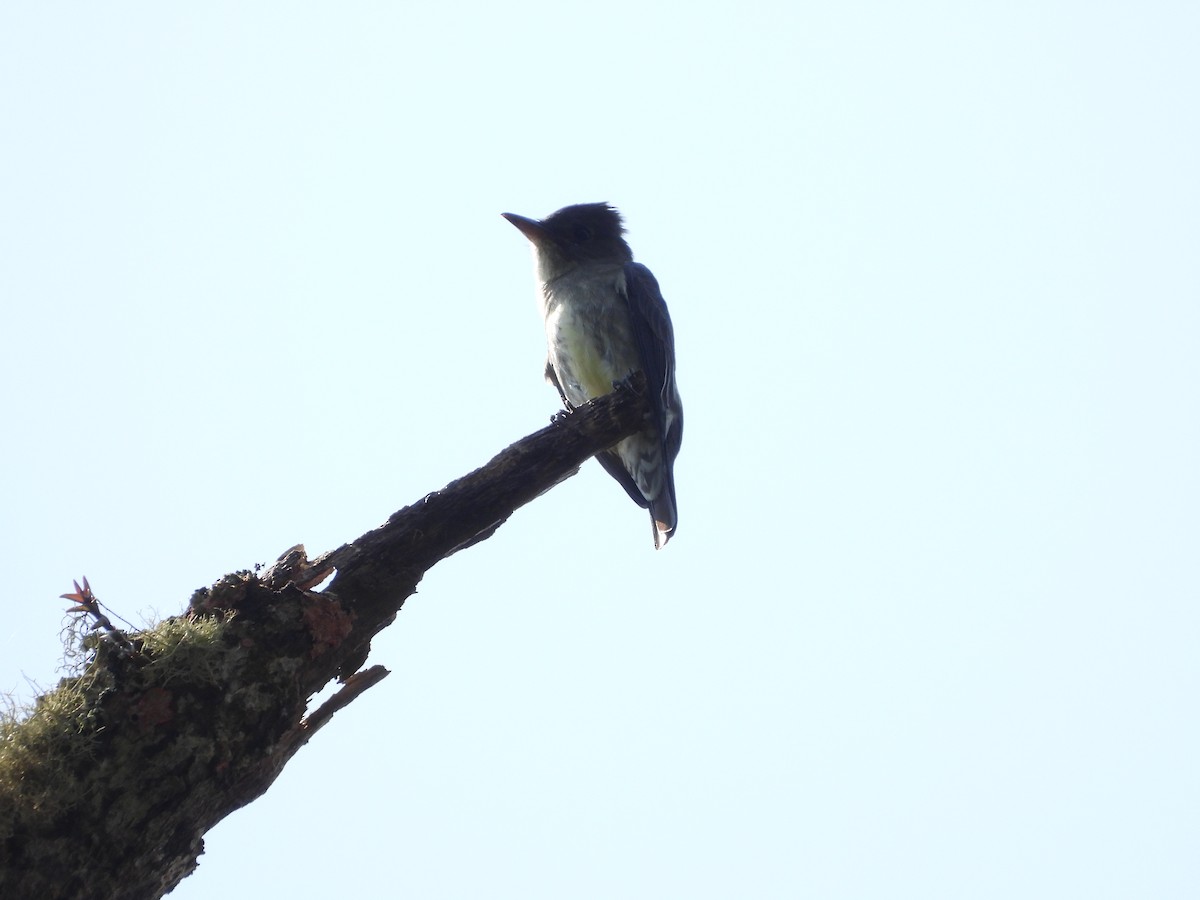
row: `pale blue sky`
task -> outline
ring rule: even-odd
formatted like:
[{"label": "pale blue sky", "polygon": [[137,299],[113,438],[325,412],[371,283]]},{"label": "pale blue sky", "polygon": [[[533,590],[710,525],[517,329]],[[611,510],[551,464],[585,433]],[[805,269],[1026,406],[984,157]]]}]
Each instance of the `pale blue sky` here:
[{"label": "pale blue sky", "polygon": [[567,203],[608,200],[625,212],[634,253],[656,272],[674,316],[687,429],[677,471],[681,526],[668,549],[654,553],[645,516],[595,464],[515,516],[494,538],[433,570],[371,655],[394,674],[333,720],[262,799],[211,831],[202,866],[172,896],[494,898],[1175,898],[1200,894],[1200,738],[1194,709],[1200,688],[1200,239],[1199,12],[1189,3],[516,4],[6,4],[0,12],[0,258],[4,345],[0,543],[5,549],[0,685],[25,698],[56,679],[64,590],[85,573],[103,601],[126,618],[180,612],[193,589],[304,542],[313,554],[349,540],[548,421],[558,398],[541,379],[544,349],[527,243],[499,214],[543,215]]}]

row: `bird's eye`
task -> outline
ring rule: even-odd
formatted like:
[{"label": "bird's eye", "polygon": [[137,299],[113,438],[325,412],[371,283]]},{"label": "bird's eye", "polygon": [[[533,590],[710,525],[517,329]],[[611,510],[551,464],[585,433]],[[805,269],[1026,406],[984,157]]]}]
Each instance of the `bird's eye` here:
[{"label": "bird's eye", "polygon": [[587,227],[582,225],[578,225],[574,227],[572,234],[575,240],[579,242],[584,242],[590,240],[592,236],[592,231]]}]

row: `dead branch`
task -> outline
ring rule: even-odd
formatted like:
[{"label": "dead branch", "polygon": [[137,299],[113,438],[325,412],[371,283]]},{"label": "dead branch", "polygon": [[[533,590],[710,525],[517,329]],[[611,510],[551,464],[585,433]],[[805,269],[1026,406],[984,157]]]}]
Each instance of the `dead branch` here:
[{"label": "dead branch", "polygon": [[[0,734],[0,896],[71,900],[82,897],[143,900],[161,897],[195,869],[208,828],[267,790],[287,762],[331,716],[387,675],[380,665],[361,672],[374,635],[389,624],[430,566],[491,535],[514,511],[575,473],[585,460],[637,430],[646,412],[639,378],[512,445],[482,467],[392,515],[384,525],[310,562],[301,545],[290,549],[262,574],[234,572],[194,595],[186,613],[115,641],[99,641],[86,671],[43,696],[22,721],[5,723]],[[306,719],[308,700],[335,676],[345,683],[337,694]],[[314,589],[334,572],[326,590]]]}]

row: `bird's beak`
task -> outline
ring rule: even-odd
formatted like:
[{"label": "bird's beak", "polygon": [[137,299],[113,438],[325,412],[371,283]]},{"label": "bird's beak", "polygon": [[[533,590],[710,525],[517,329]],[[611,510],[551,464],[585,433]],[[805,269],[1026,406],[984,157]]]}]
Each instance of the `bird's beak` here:
[{"label": "bird's beak", "polygon": [[511,213],[503,213],[502,216],[521,231],[535,246],[539,246],[551,239],[550,234],[538,220]]}]

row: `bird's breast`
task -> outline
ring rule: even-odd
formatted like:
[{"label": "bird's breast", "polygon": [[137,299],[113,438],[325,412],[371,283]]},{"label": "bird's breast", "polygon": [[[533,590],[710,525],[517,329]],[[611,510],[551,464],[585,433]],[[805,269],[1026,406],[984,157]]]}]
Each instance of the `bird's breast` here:
[{"label": "bird's breast", "polygon": [[612,273],[599,273],[592,276],[560,279],[545,291],[544,311],[550,363],[571,403],[577,405],[611,392],[614,383],[625,378],[639,367],[636,348],[624,298],[619,294],[617,277]]}]

